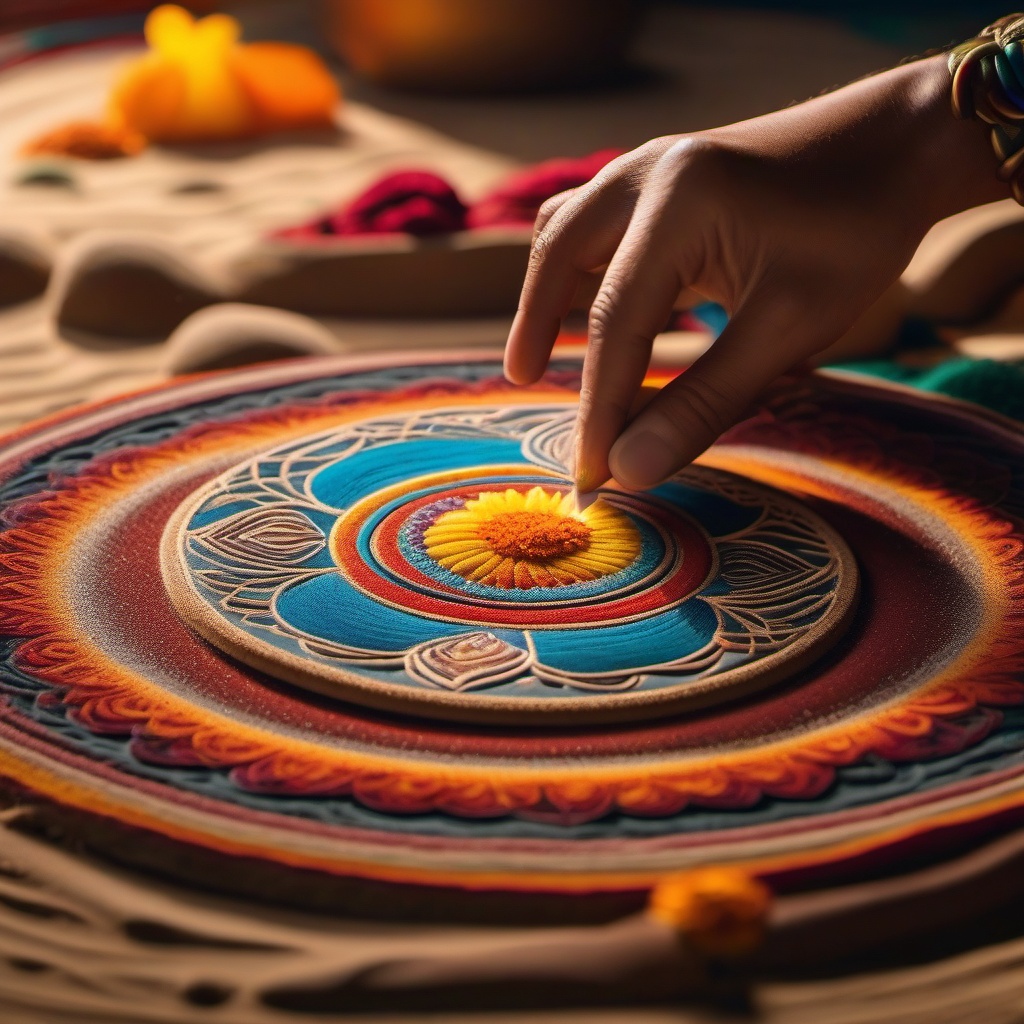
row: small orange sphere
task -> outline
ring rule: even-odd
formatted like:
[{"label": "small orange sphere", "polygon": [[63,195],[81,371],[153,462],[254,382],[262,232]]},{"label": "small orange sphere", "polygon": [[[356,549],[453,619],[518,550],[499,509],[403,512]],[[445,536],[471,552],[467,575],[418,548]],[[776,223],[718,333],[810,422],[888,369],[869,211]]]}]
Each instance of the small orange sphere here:
[{"label": "small orange sphere", "polygon": [[753,951],[762,941],[773,897],[768,887],[745,871],[729,867],[709,867],[666,876],[650,892],[647,912],[653,918],[679,932],[697,949],[712,956],[738,957]]}]

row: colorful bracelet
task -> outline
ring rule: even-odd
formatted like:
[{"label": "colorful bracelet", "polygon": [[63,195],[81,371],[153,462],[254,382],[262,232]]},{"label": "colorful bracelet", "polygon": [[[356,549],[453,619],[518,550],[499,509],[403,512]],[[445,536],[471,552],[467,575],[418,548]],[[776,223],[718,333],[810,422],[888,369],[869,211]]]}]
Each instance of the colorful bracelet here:
[{"label": "colorful bracelet", "polygon": [[1005,17],[989,26],[978,36],[955,47],[949,54],[948,64],[952,79],[951,103],[954,115],[962,119],[976,118],[991,126],[991,143],[1000,163],[998,177],[1008,183],[1017,202],[1024,206],[1024,183],[1021,179],[1024,168],[1024,14],[1016,13]]}]

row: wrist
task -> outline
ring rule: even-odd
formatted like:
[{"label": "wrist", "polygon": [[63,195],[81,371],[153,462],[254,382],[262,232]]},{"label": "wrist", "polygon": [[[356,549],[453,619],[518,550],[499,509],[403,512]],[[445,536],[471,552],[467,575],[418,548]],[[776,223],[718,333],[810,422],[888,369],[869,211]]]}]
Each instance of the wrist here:
[{"label": "wrist", "polygon": [[820,196],[828,203],[858,201],[876,214],[902,224],[908,237],[921,237],[937,221],[968,208],[1010,197],[1010,187],[998,177],[999,163],[984,125],[976,121],[958,119],[952,111],[952,81],[945,54],[898,66],[784,110],[705,133],[732,151],[754,155],[768,164],[776,161],[787,176],[802,163],[812,168],[822,184],[804,197],[810,203]]},{"label": "wrist", "polygon": [[972,207],[1010,197],[1010,187],[998,177],[999,162],[992,148],[987,127],[978,121],[957,119],[951,108],[951,79],[945,53],[894,69],[886,74],[891,76],[895,102],[905,120],[908,187],[917,191],[926,228],[943,218]]}]

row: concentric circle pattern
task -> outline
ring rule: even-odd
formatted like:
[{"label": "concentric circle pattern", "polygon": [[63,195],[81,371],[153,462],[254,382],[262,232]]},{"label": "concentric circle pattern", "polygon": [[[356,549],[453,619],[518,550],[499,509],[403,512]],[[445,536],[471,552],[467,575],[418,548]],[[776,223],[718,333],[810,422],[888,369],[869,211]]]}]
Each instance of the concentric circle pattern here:
[{"label": "concentric circle pattern", "polygon": [[547,447],[558,451],[573,422],[564,405],[531,404],[519,407],[454,407],[367,419],[279,446],[241,463],[199,490],[171,520],[164,538],[164,572],[172,598],[186,622],[226,652],[283,678],[360,703],[441,717],[546,724],[647,716],[736,696],[764,685],[833,641],[849,615],[856,584],[856,567],[843,542],[815,514],[780,493],[718,471],[694,468],[648,496],[607,490],[585,509],[576,510],[566,469],[533,457],[539,430]]},{"label": "concentric circle pattern", "polygon": [[[8,440],[0,456],[0,715],[0,771],[9,784],[73,811],[77,820],[112,822],[201,852],[336,875],[466,888],[558,892],[640,889],[665,871],[700,863],[741,863],[779,886],[815,885],[961,848],[1022,822],[1024,731],[1024,445],[1018,428],[972,407],[824,375],[777,388],[759,414],[734,429],[688,474],[649,497],[606,491],[607,521],[563,526],[567,424],[579,382],[577,364],[564,363],[529,392],[507,387],[496,362],[470,357],[410,367],[348,360],[285,364],[187,381],[50,420]],[[861,589],[835,647],[799,646],[840,608],[852,557]],[[581,548],[602,530],[618,531],[614,550]],[[182,590],[171,603],[163,572]],[[685,699],[704,686],[708,703]]]}]

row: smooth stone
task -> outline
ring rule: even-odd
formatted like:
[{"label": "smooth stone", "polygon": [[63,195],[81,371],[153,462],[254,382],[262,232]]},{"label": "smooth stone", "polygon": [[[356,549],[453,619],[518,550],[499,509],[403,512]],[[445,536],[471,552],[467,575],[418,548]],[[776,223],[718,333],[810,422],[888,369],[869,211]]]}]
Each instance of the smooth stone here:
[{"label": "smooth stone", "polygon": [[52,259],[49,249],[41,240],[24,233],[12,232],[0,232],[0,308],[12,306],[38,297],[46,291],[52,272]]},{"label": "smooth stone", "polygon": [[285,358],[338,353],[342,347],[334,336],[319,323],[302,315],[281,310],[240,303],[223,303],[198,311],[180,325],[167,342],[163,363],[165,371],[171,375],[232,368]]},{"label": "smooth stone", "polygon": [[[1019,219],[1020,209],[1015,207],[1006,214],[1015,218],[1005,223],[979,224],[972,235],[957,238],[938,254],[942,259],[935,257],[929,274],[912,283],[909,314],[933,323],[976,329],[980,322],[994,318],[1024,283],[1024,220]],[[964,233],[972,224],[966,221]]]},{"label": "smooth stone", "polygon": [[67,248],[53,278],[51,301],[59,331],[71,340],[89,344],[80,335],[138,343],[165,338],[190,315],[222,298],[218,290],[194,265],[168,245],[149,236],[99,233],[84,236]]},{"label": "smooth stone", "polygon": [[283,308],[314,316],[335,317],[443,318],[496,316],[516,311],[528,260],[531,230],[486,229],[426,239],[397,235],[319,238],[306,243],[273,239],[238,259],[228,270],[237,284],[232,297],[240,301]]}]

